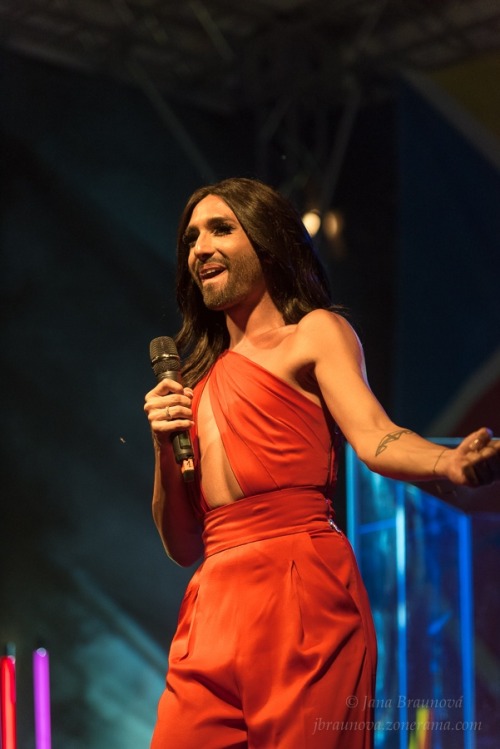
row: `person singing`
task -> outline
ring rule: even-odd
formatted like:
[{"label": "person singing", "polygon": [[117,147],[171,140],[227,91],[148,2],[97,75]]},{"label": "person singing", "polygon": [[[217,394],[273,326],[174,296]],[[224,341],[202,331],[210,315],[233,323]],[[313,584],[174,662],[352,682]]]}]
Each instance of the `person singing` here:
[{"label": "person singing", "polygon": [[[500,478],[500,446],[485,427],[469,435],[455,449],[443,448],[392,422],[368,386],[361,343],[340,309],[333,306],[324,272],[298,213],[283,196],[257,179],[233,178],[200,188],[189,199],[180,220],[178,238],[177,300],[184,322],[175,340],[184,359],[183,384],[166,378],[146,395],[145,409],[153,435],[155,458],[153,516],[168,556],[184,567],[203,559],[185,593],[170,651],[166,689],[161,697],[151,747],[157,749],[363,749],[371,748],[376,661],[376,640],[367,596],[349,543],[335,522],[333,503],[339,447],[345,438],[371,470],[398,480],[421,481],[442,478],[470,487]],[[195,455],[195,481],[184,482],[172,450],[171,436],[189,429]],[[319,719],[333,728],[317,731]]]}]

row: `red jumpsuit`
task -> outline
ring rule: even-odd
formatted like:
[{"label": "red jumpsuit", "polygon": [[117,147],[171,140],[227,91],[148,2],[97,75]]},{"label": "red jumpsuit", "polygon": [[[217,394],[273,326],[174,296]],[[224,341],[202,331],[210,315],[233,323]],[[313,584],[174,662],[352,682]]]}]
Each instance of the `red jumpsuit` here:
[{"label": "red jumpsuit", "polygon": [[[195,389],[193,408],[195,415],[204,387],[208,385],[211,405],[230,465],[245,496],[233,504],[208,510],[198,481],[195,501],[204,523],[205,559],[192,578],[182,602],[177,630],[171,646],[166,689],[161,698],[151,749],[370,749],[374,735],[368,724],[373,720],[376,655],[375,636],[367,597],[349,542],[333,523],[330,496],[335,482],[333,424],[328,414],[287,383],[238,353],[226,351]],[[193,429],[193,444],[197,453],[197,436]]]}]

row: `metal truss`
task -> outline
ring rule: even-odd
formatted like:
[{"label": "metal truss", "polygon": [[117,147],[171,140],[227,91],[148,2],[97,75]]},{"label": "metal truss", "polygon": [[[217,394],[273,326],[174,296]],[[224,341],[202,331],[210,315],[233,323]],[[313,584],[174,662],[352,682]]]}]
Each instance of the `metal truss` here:
[{"label": "metal truss", "polygon": [[[232,115],[247,113],[255,122],[256,170],[264,177],[273,167],[273,159],[282,159],[283,182],[289,191],[303,187],[315,172],[323,173],[321,202],[327,201],[334,189],[340,161],[358,108],[367,101],[390,95],[393,78],[400,70],[423,71],[440,68],[486,52],[500,49],[500,0],[267,0],[185,0],[0,0],[0,39],[3,46],[43,60],[109,76],[141,87],[194,163],[206,174],[212,171],[176,114],[176,104],[187,103],[206,111]],[[332,140],[331,111],[343,109],[336,135]]]}]

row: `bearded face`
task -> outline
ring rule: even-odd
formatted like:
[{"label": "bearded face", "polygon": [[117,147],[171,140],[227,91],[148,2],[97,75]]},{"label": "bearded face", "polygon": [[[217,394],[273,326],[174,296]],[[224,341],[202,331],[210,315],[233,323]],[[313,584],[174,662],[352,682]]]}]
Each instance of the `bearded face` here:
[{"label": "bearded face", "polygon": [[226,310],[236,305],[255,302],[264,293],[266,286],[261,264],[248,238],[231,208],[220,197],[209,195],[198,203],[193,210],[189,224],[184,235],[184,241],[189,247],[188,267],[194,280],[200,289],[205,305],[212,310]]}]

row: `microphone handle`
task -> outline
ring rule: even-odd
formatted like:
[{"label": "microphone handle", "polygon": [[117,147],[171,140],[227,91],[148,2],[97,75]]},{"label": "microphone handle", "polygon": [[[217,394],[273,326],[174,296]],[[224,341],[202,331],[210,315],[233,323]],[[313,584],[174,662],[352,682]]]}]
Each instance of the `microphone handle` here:
[{"label": "microphone handle", "polygon": [[[178,464],[181,464],[181,473],[185,482],[192,482],[195,476],[194,463],[194,453],[189,433],[187,430],[180,432],[175,432],[172,437],[172,442],[175,459]],[[171,379],[182,384],[182,381],[179,370],[167,370],[161,374],[160,379]]]}]

